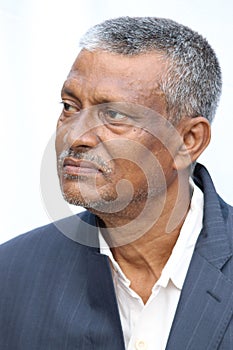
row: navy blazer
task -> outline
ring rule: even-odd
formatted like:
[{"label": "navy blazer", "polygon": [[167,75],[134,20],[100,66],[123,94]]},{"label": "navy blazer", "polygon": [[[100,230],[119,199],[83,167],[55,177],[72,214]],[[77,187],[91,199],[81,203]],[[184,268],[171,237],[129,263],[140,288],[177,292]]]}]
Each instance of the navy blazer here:
[{"label": "navy blazer", "polygon": [[[125,350],[122,331],[109,262],[107,257],[100,254],[97,246],[98,238],[94,215],[86,211],[79,216],[73,216],[60,222],[60,226],[53,223],[15,238],[0,246],[0,350]],[[204,192],[204,219],[203,228],[198,239],[181,295],[167,344],[166,350],[233,350],[233,322],[232,318],[233,298],[233,266],[232,253],[233,209],[221,200],[215,190],[210,177],[205,168],[198,164],[195,169],[194,180]],[[62,231],[67,230],[69,238],[58,230],[62,227]],[[85,240],[87,245],[77,243],[80,238]]]}]

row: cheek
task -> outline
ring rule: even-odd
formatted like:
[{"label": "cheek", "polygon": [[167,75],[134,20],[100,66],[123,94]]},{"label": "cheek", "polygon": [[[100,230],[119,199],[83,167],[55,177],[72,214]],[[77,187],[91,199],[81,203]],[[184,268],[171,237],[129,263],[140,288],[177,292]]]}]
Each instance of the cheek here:
[{"label": "cheek", "polygon": [[61,153],[62,146],[61,141],[61,135],[56,134],[55,144],[55,148],[57,156]]},{"label": "cheek", "polygon": [[150,179],[150,174],[148,173],[148,169],[143,168],[143,164],[139,161],[137,162],[127,159],[117,159],[114,163],[114,172],[111,177],[111,184],[116,192],[121,193],[121,197],[130,197],[128,196],[134,197],[138,192],[146,194],[148,192],[148,188],[152,182]]},{"label": "cheek", "polygon": [[67,138],[68,132],[68,128],[65,127],[61,125],[60,127],[58,126],[56,130],[56,132],[55,147],[57,156],[58,156],[64,151],[68,149]]},{"label": "cheek", "polygon": [[129,159],[119,159],[115,161],[114,171],[117,180],[121,180],[123,178],[132,182],[136,182],[146,177],[142,166],[142,162],[138,161],[138,162],[133,161]]},{"label": "cheek", "polygon": [[[154,136],[150,135],[147,134],[141,141],[141,143],[144,147],[142,151],[141,157],[146,158],[151,158],[151,154],[153,157],[158,163],[163,168],[170,165],[173,159],[172,152],[172,151],[171,147],[169,147],[167,142],[164,137],[158,138]],[[164,142],[162,141],[164,138]]]},{"label": "cheek", "polygon": [[143,170],[149,184],[149,187],[163,187],[170,182],[174,175],[174,158],[171,153],[169,149],[160,141],[156,138],[152,136],[147,135],[143,139],[142,143],[144,147],[141,150],[140,154],[138,154],[138,158],[141,159],[141,167]]}]

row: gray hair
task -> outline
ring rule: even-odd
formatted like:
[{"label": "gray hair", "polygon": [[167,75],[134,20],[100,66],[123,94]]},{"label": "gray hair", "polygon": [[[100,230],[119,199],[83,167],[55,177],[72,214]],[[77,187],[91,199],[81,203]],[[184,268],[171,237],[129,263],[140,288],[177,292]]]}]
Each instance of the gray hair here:
[{"label": "gray hair", "polygon": [[154,51],[160,54],[166,60],[167,68],[165,73],[160,82],[161,91],[165,94],[167,105],[167,111],[171,119],[175,123],[183,116],[195,117],[201,114],[211,122],[214,117],[221,93],[222,82],[221,77],[221,70],[215,53],[206,40],[196,32],[185,26],[168,19],[152,17],[119,17],[119,18],[107,20],[90,28],[80,41],[81,48],[91,51],[98,50],[124,55],[137,55]]}]

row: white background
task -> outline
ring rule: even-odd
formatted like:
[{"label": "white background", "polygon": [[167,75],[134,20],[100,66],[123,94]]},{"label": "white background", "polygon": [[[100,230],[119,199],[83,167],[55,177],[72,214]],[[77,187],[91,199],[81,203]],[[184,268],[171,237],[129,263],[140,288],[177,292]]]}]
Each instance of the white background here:
[{"label": "white background", "polygon": [[60,90],[64,80],[78,52],[78,39],[92,25],[108,18],[122,15],[141,16],[147,15],[171,18],[192,28],[206,37],[217,53],[223,71],[223,94],[213,127],[212,143],[201,159],[210,171],[218,191],[226,201],[233,203],[233,162],[232,158],[233,144],[233,128],[231,103],[233,99],[233,52],[232,47],[233,25],[233,0],[227,0],[165,0],[161,1],[151,0],[136,1],[76,0],[57,1],[45,0],[0,0],[0,43],[1,47],[0,64],[1,131],[1,151],[0,155],[1,167],[0,177],[1,195],[1,205],[0,242],[38,226],[48,223],[51,219],[46,213],[41,197],[40,182],[41,161],[47,144],[54,132],[57,119],[61,110],[60,101]]}]

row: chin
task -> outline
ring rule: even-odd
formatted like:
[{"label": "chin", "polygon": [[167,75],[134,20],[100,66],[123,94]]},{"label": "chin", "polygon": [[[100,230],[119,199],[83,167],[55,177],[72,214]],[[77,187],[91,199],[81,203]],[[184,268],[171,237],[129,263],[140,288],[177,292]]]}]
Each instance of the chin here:
[{"label": "chin", "polygon": [[[110,207],[112,208],[114,203],[117,202],[117,196],[116,192],[110,191],[105,189],[102,193],[95,188],[95,189],[86,188],[81,191],[75,187],[71,186],[61,186],[62,195],[65,200],[70,204],[83,207],[87,209],[92,209],[96,211],[104,212],[108,212]],[[117,211],[115,207],[114,212]]]}]

